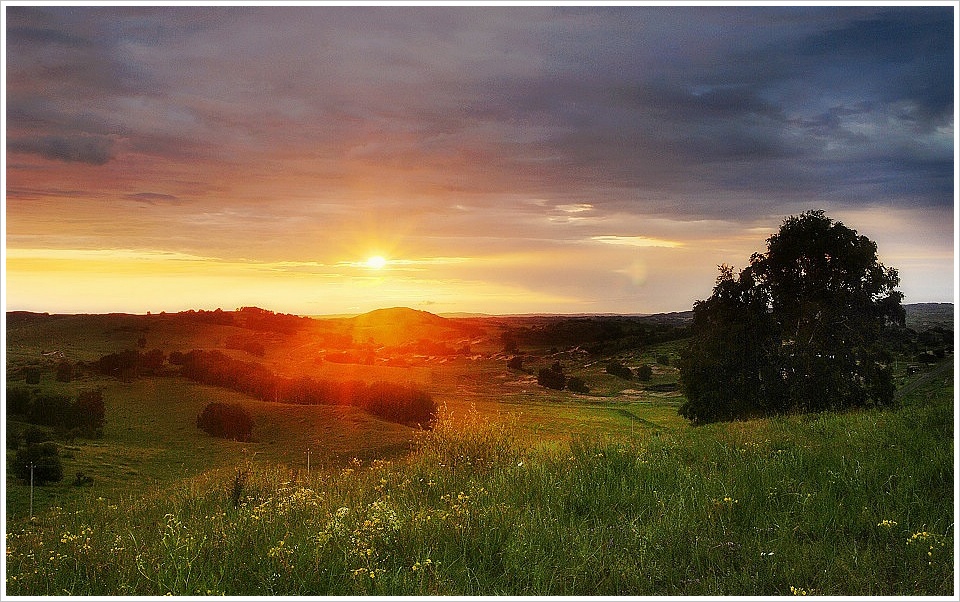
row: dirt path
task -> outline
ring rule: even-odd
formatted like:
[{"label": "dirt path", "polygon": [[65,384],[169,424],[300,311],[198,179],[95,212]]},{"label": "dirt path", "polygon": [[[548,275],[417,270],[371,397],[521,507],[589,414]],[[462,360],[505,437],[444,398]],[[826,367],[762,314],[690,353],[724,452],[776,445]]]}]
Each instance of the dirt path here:
[{"label": "dirt path", "polygon": [[899,399],[910,394],[933,379],[941,376],[945,373],[953,370],[954,364],[954,358],[942,361],[932,370],[923,374],[916,379],[906,384],[897,390],[894,398]]}]

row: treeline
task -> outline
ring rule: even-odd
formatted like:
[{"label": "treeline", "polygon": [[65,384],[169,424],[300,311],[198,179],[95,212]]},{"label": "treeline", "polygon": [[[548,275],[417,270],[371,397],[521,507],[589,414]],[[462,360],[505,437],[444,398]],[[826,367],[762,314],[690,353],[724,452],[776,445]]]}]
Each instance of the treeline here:
[{"label": "treeline", "polygon": [[194,350],[187,352],[173,351],[168,356],[159,350],[144,352],[128,350],[106,355],[90,365],[104,375],[124,378],[175,373],[165,363],[179,367],[179,375],[200,383],[224,387],[264,401],[280,403],[308,405],[351,405],[392,422],[429,428],[436,418],[437,405],[429,394],[413,386],[383,382],[368,384],[358,381],[341,381],[318,380],[307,377],[294,378],[277,375],[262,364],[235,359],[219,351]]},{"label": "treeline", "polygon": [[946,355],[954,353],[954,330],[940,326],[933,326],[919,331],[905,326],[894,326],[886,328],[883,334],[886,348],[905,357],[911,361],[932,364],[944,359]]},{"label": "treeline", "polygon": [[204,323],[239,327],[260,332],[274,332],[284,334],[292,334],[311,321],[307,318],[290,314],[277,313],[257,307],[242,307],[233,312],[225,311],[219,308],[213,311],[199,310],[190,310],[174,314],[177,316]]},{"label": "treeline", "polygon": [[672,322],[648,322],[639,317],[598,316],[588,317],[564,318],[534,326],[510,327],[502,336],[505,352],[516,352],[521,347],[554,347],[559,348],[577,346],[595,355],[610,355],[629,349],[648,347],[683,338],[690,334],[685,321],[679,318]]},{"label": "treeline", "polygon": [[65,394],[24,387],[7,387],[7,414],[20,417],[24,421],[34,425],[53,427],[63,437],[79,436],[91,438],[102,436],[102,431],[105,421],[105,406],[101,390],[82,390],[75,398]]},{"label": "treeline", "polygon": [[155,349],[144,352],[136,350],[126,350],[119,352],[105,355],[93,363],[77,363],[84,369],[93,370],[101,374],[124,380],[133,379],[142,376],[151,376],[163,374],[166,357],[162,350]]},{"label": "treeline", "polygon": [[341,381],[319,380],[307,377],[290,378],[275,374],[260,363],[234,359],[218,351],[193,350],[186,353],[172,352],[169,357],[169,363],[181,366],[180,375],[200,383],[225,387],[264,401],[306,405],[350,405],[396,423],[429,428],[436,419],[437,405],[429,394],[415,387],[396,383],[380,382],[369,384],[359,381]]}]

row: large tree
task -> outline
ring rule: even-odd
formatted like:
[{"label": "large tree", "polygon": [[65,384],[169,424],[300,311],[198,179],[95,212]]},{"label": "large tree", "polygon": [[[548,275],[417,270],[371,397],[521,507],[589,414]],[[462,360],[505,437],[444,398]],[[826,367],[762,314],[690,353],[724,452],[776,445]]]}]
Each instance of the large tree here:
[{"label": "large tree", "polygon": [[883,329],[890,323],[903,324],[902,293],[894,290],[899,282],[897,271],[878,262],[876,243],[816,210],[785,219],[778,233],[767,239],[767,252],[752,255],[749,266],[735,276],[732,269],[723,265],[711,298],[694,304],[693,339],[680,360],[681,382],[688,400],[680,413],[696,422],[736,419],[785,412],[799,412],[893,403],[894,391],[882,338]]}]

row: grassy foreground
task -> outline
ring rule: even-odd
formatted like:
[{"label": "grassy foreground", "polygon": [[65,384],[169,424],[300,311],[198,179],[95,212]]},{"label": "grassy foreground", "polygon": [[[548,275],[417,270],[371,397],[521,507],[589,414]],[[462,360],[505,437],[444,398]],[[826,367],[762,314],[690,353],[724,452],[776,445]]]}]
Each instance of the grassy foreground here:
[{"label": "grassy foreground", "polygon": [[899,410],[794,417],[534,445],[509,422],[475,414],[448,418],[433,432],[424,434],[412,456],[394,461],[355,462],[351,467],[306,473],[252,459],[235,468],[215,470],[165,488],[120,499],[91,498],[38,516],[33,523],[6,534],[7,595],[417,595],[950,595],[954,593],[953,386],[950,374],[912,391]]}]

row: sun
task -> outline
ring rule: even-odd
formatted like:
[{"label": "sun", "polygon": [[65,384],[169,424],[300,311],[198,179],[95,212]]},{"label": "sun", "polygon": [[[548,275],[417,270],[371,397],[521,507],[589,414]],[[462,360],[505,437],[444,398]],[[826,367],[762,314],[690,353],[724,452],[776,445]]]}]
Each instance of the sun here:
[{"label": "sun", "polygon": [[366,260],[365,264],[368,268],[376,270],[382,269],[387,264],[387,260],[383,257],[378,255],[376,256],[371,256]]}]

